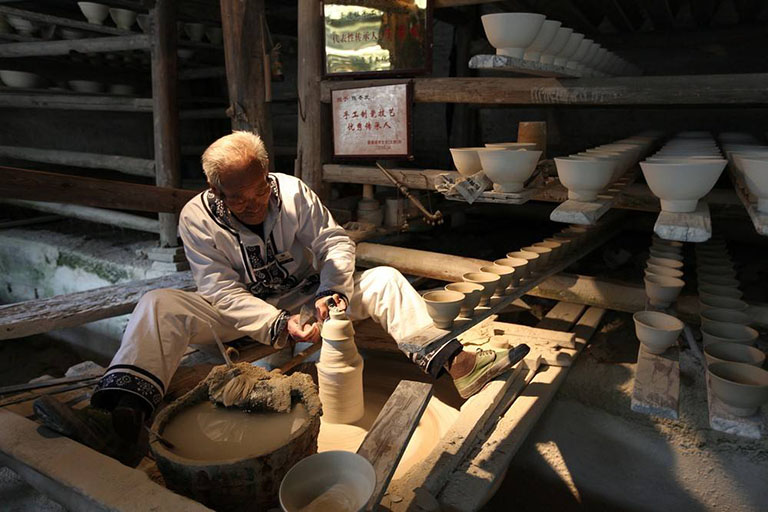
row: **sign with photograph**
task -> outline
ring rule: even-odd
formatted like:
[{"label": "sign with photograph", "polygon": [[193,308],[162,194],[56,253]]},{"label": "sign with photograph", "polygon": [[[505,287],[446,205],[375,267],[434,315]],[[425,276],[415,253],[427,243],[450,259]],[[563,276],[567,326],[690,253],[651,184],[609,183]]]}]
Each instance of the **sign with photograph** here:
[{"label": "sign with photograph", "polygon": [[408,82],[399,84],[349,89],[331,90],[331,99],[335,157],[356,158],[411,158],[411,94],[412,84]]}]

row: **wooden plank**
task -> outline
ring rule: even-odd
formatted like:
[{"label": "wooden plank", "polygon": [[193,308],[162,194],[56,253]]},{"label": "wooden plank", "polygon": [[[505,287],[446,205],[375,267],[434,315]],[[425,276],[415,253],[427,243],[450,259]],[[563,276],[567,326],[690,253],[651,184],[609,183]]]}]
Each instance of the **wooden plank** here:
[{"label": "wooden plank", "polygon": [[42,149],[30,147],[8,146],[0,146],[0,157],[10,158],[35,162],[49,163],[76,167],[114,170],[132,175],[154,177],[154,160],[116,155],[107,155],[81,152],[58,150]]},{"label": "wooden plank", "polygon": [[131,35],[136,33],[129,30],[125,30],[105,25],[97,25],[87,22],[25,10],[0,5],[0,14],[4,14],[16,16],[33,21],[37,21],[47,25],[54,25],[62,27],[73,28],[91,32],[107,34],[117,36]]},{"label": "wooden plank", "polygon": [[758,234],[768,237],[768,213],[758,212],[757,205],[757,199],[752,197],[741,173],[732,166],[728,165],[730,176],[734,185],[735,192],[746,210]]},{"label": "wooden plank", "polygon": [[200,192],[175,188],[136,184],[111,180],[81,177],[65,174],[37,171],[0,166],[0,196],[17,199],[85,205],[95,207],[121,209],[149,212],[179,212],[187,202]]},{"label": "wooden plank", "polygon": [[[532,187],[516,193],[506,192],[499,192],[492,190],[484,191],[475,199],[473,203],[482,203],[505,204],[521,205],[526,203],[534,196],[537,187]],[[462,196],[458,194],[444,195],[449,200],[467,203],[466,199]]]},{"label": "wooden plank", "polygon": [[623,177],[608,186],[606,190],[601,193],[596,201],[588,202],[583,201],[567,200],[553,210],[550,216],[550,220],[563,223],[585,225],[593,225],[609,210],[617,204],[627,186],[634,182],[637,174],[634,168]]},{"label": "wooden plank", "polygon": [[[374,166],[326,164],[322,166],[322,180],[331,183],[351,183],[376,185],[393,187],[392,182]],[[427,170],[397,168],[387,169],[396,179],[410,189],[434,191],[440,174],[448,174],[451,178],[457,179],[461,176],[455,171],[425,169]]]},{"label": "wooden plank", "polygon": [[67,93],[55,94],[39,94],[15,93],[6,89],[0,92],[0,108],[37,108],[67,110],[128,112],[152,112],[152,99],[101,95],[71,94]]},{"label": "wooden plank", "polygon": [[372,510],[376,508],[388,486],[399,462],[432,394],[433,388],[432,384],[412,381],[402,380],[384,405],[357,451],[358,454],[364,457],[373,465],[376,475],[376,486],[365,510]]},{"label": "wooden plank", "polygon": [[[554,78],[447,77],[443,78],[414,78],[414,102],[461,103],[496,105],[524,105],[529,104],[552,105],[724,105],[768,105],[768,90],[764,86],[768,78],[768,73],[748,74],[652,76],[564,79]],[[330,103],[330,90],[347,88],[353,85],[359,87],[392,83],[388,78],[378,80],[334,81],[324,80],[321,85],[323,103]]]},{"label": "wooden plank", "polygon": [[[492,323],[492,335],[499,335],[516,337],[522,339],[527,339],[529,343],[535,343],[568,348],[576,348],[576,335],[566,329],[558,329],[535,327],[496,321]],[[550,317],[547,315],[543,321]],[[550,312],[555,311],[554,307]]]},{"label": "wooden plank", "polygon": [[586,309],[586,305],[566,302],[558,302],[545,316],[537,325],[537,328],[559,331],[569,331],[576,323]]},{"label": "wooden plank", "polygon": [[712,429],[722,432],[752,439],[760,439],[764,434],[768,433],[768,416],[765,411],[765,406],[752,415],[747,417],[736,416],[729,412],[721,400],[712,393],[709,374],[706,374],[705,379],[707,390],[709,421]]},{"label": "wooden plank", "polygon": [[696,210],[690,213],[674,213],[661,211],[654,226],[654,232],[660,237],[664,239],[685,242],[702,242],[708,240],[712,234],[712,230],[709,207],[706,200],[702,199],[698,203]]},{"label": "wooden plank", "polygon": [[368,268],[385,265],[394,267],[404,274],[421,276],[444,281],[461,281],[464,273],[477,271],[484,266],[492,263],[488,261],[419,250],[362,242],[357,245],[356,252],[356,264]]},{"label": "wooden plank", "polygon": [[115,52],[120,51],[147,50],[150,46],[148,36],[143,34],[134,34],[108,37],[66,40],[23,42],[0,44],[0,58],[20,58],[40,56],[59,56],[68,55],[72,52],[89,53]]},{"label": "wooden plank", "polygon": [[678,405],[680,388],[679,365],[679,350],[677,346],[672,347],[663,354],[658,355],[652,354],[645,349],[644,345],[640,344],[635,372],[634,384],[631,400],[631,409],[636,412],[673,419],[678,419]]},{"label": "wooden plank", "polygon": [[148,291],[161,288],[192,290],[196,288],[190,272],[186,271],[141,281],[136,281],[43,299],[26,301],[0,307],[0,340],[23,337],[82,324],[131,312],[142,295]]},{"label": "wooden plank", "polygon": [[577,78],[582,75],[574,70],[552,64],[549,64],[502,55],[498,55],[478,54],[473,56],[469,61],[469,67],[472,69],[506,72],[543,77]]}]

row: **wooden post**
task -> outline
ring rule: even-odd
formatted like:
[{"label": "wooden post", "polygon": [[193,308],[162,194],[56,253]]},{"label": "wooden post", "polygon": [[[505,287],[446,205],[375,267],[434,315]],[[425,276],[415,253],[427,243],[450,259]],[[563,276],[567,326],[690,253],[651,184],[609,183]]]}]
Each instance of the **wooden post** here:
[{"label": "wooden post", "polygon": [[265,65],[264,28],[265,4],[264,0],[221,0],[221,11],[227,80],[230,104],[227,113],[231,120],[233,130],[251,131],[260,135],[270,156],[270,170],[274,170],[273,135],[268,103],[265,96],[267,88]]},{"label": "wooden post", "polygon": [[297,174],[307,185],[322,196],[323,134],[323,110],[321,104],[320,84],[323,67],[323,32],[321,3],[315,0],[298,0],[298,32],[300,36],[298,40],[298,106],[299,112],[298,127]]},{"label": "wooden post", "polygon": [[[158,0],[151,11],[154,21],[150,35],[151,52],[155,167],[156,185],[166,187],[181,188],[180,155],[177,96],[177,55],[176,51],[177,29],[175,17],[176,9],[174,0]],[[160,245],[164,247],[173,247],[178,245],[177,234],[177,226],[178,218],[176,214],[159,213]]]}]

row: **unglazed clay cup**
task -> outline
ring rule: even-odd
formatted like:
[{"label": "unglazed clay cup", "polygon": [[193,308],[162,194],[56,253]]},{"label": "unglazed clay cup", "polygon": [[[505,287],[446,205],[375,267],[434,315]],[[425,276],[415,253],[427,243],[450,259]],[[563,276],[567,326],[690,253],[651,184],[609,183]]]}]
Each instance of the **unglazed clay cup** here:
[{"label": "unglazed clay cup", "polygon": [[465,281],[478,284],[482,286],[480,305],[482,306],[486,306],[490,303],[490,299],[493,295],[496,288],[500,280],[500,276],[496,274],[487,272],[471,272],[463,274],[462,278]]},{"label": "unglazed clay cup", "polygon": [[534,252],[522,250],[518,251],[513,251],[506,254],[506,258],[517,258],[524,259],[528,261],[526,277],[529,277],[539,270],[539,263],[540,255]]},{"label": "unglazed clay cup", "polygon": [[511,193],[523,191],[525,182],[534,172],[542,151],[513,150],[498,148],[494,151],[484,151],[478,152],[483,172],[494,184],[494,191]]},{"label": "unglazed clay cup", "polygon": [[512,268],[516,271],[512,275],[512,279],[510,283],[511,286],[515,287],[519,285],[520,279],[526,276],[528,272],[527,268],[528,266],[528,260],[521,258],[502,258],[494,261],[494,264]]},{"label": "unglazed clay cup", "polygon": [[701,326],[701,331],[704,345],[706,346],[712,343],[725,342],[743,344],[753,346],[759,335],[756,330],[746,325],[720,322],[708,322],[706,326]]},{"label": "unglazed clay cup", "polygon": [[526,60],[536,62],[540,60],[542,52],[548,48],[557,34],[558,30],[562,24],[560,21],[550,20],[545,20],[542,25],[538,33],[534,39],[525,49],[523,57]]},{"label": "unglazed clay cup", "polygon": [[708,296],[727,297],[737,299],[741,299],[743,294],[738,288],[714,285],[700,284],[698,288],[698,292],[700,296]]},{"label": "unglazed clay cup", "polygon": [[544,242],[552,242],[560,245],[559,252],[559,257],[562,258],[566,256],[572,250],[573,242],[572,238],[558,238],[554,237],[546,238],[545,237]]},{"label": "unglazed clay cup", "polygon": [[600,159],[584,160],[568,157],[554,158],[560,182],[568,189],[568,199],[587,202],[596,200],[599,194],[610,182],[613,176],[615,167],[614,161]]},{"label": "unglazed clay cup", "polygon": [[684,326],[680,320],[673,316],[664,313],[652,311],[643,311],[634,313],[633,317],[637,339],[647,348],[645,349],[654,354],[659,354],[663,353],[676,342]]},{"label": "unglazed clay cup", "polygon": [[681,279],[663,276],[653,275],[647,275],[644,279],[646,294],[652,306],[663,308],[668,308],[672,303],[676,301],[685,283]]},{"label": "unglazed clay cup", "polygon": [[117,27],[124,30],[130,30],[137,17],[137,13],[129,9],[117,8],[109,8],[109,15]]},{"label": "unglazed clay cup", "polygon": [[647,260],[647,264],[652,265],[661,266],[671,268],[678,270],[682,270],[684,266],[683,262],[680,260],[668,258],[650,256]]},{"label": "unglazed clay cup", "polygon": [[98,25],[103,25],[104,20],[109,16],[109,8],[105,5],[99,3],[87,2],[77,2],[78,5],[81,11],[88,21],[90,23]]},{"label": "unglazed clay cup", "polygon": [[729,309],[745,312],[749,307],[747,303],[742,300],[719,296],[707,296],[705,297],[699,296],[699,302],[702,310],[710,308]]},{"label": "unglazed clay cup", "polygon": [[487,265],[480,268],[481,272],[486,272],[499,275],[500,279],[495,290],[495,295],[500,296],[506,295],[508,292],[507,290],[513,279],[515,273],[515,269],[510,267],[494,264],[490,265]]},{"label": "unglazed clay cup", "polygon": [[562,257],[563,251],[563,245],[561,242],[553,240],[545,240],[543,241],[532,244],[533,247],[542,247],[551,249],[550,258],[550,263],[558,260]]},{"label": "unglazed clay cup", "polygon": [[717,308],[706,308],[701,310],[699,314],[702,328],[713,323],[726,323],[748,325],[751,323],[751,318],[744,312],[733,309]]},{"label": "unglazed clay cup", "polygon": [[521,250],[524,251],[533,252],[539,254],[540,257],[537,264],[537,269],[541,269],[545,267],[549,264],[551,257],[552,253],[552,249],[545,247],[532,246],[521,247]]},{"label": "unglazed clay cup", "polygon": [[509,13],[486,14],[481,17],[482,23],[488,40],[493,47],[497,49],[496,54],[517,58],[523,58],[525,49],[534,41],[545,20],[545,16],[540,14],[515,12]]},{"label": "unglazed clay cup", "polygon": [[451,329],[453,325],[453,321],[459,314],[465,299],[465,294],[456,291],[442,290],[426,292],[423,297],[426,304],[428,313],[433,320],[435,327],[442,329]]},{"label": "unglazed clay cup", "polygon": [[732,414],[743,417],[750,416],[755,413],[759,407],[768,401],[768,372],[752,365],[741,363],[719,362],[708,365],[708,372],[710,387],[712,392]]},{"label": "unglazed clay cup", "polygon": [[459,282],[451,283],[445,286],[445,290],[459,292],[464,294],[465,298],[460,311],[460,315],[467,318],[470,318],[474,316],[474,310],[478,305],[481,299],[481,293],[483,289],[481,285],[464,281],[465,282]]},{"label": "unglazed clay cup", "polygon": [[675,278],[682,279],[684,275],[682,271],[675,269],[658,265],[648,264],[645,269],[645,275],[655,275],[671,277]]},{"label": "unglazed clay cup", "polygon": [[704,353],[708,364],[712,364],[718,362],[733,362],[747,364],[760,367],[764,364],[766,357],[765,353],[754,347],[746,345],[724,342],[717,342],[704,347]]},{"label": "unglazed clay cup", "polygon": [[700,198],[704,197],[714,186],[726,165],[727,160],[690,160],[682,163],[657,163],[641,162],[640,166],[647,183],[653,194],[660,199],[662,211],[682,213],[695,211]]}]

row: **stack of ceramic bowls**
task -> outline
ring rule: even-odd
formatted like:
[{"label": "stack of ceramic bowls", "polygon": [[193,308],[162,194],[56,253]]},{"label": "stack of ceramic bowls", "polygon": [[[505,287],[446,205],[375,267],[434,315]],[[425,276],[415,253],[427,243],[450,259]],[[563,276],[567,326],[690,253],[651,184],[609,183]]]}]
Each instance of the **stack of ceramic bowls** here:
[{"label": "stack of ceramic bowls", "polygon": [[682,132],[672,139],[657,152],[640,163],[643,174],[652,193],[660,199],[662,211],[679,213],[692,212],[696,210],[699,199],[705,196],[714,186],[725,167],[727,162],[722,156],[713,138],[707,132]]},{"label": "stack of ceramic bowls", "polygon": [[756,203],[757,210],[762,213],[768,213],[768,145],[759,144],[750,134],[724,133],[718,137],[730,164],[736,173],[742,176],[750,193],[757,198]]},{"label": "stack of ceramic bowls", "polygon": [[651,245],[645,271],[644,282],[646,295],[651,306],[662,309],[669,309],[677,299],[685,284],[683,280],[683,266],[682,243],[669,241],[654,236]]},{"label": "stack of ceramic bowls", "polygon": [[507,13],[488,14],[481,17],[486,36],[491,45],[496,48],[496,54],[525,60],[569,68],[573,72],[586,76],[630,75],[639,74],[639,69],[601,46],[590,39],[585,39],[583,34],[576,33],[570,28],[563,27],[560,21],[546,19],[544,15],[532,13],[515,12]]},{"label": "stack of ceramic bowls", "polygon": [[587,202],[596,200],[599,193],[611,183],[620,178],[627,170],[635,165],[641,157],[645,155],[656,139],[656,135],[639,135],[619,140],[609,144],[599,146],[565,157],[554,158],[560,182],[568,189],[568,199]]}]

